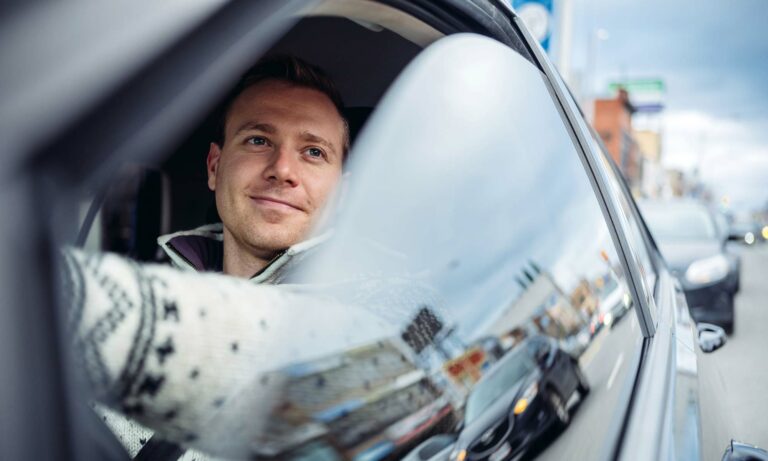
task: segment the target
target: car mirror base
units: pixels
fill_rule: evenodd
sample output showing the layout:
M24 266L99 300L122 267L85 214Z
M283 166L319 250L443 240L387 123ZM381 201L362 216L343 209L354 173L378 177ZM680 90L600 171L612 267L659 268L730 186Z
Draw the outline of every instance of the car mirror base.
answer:
M734 440L731 440L723 455L722 460L725 461L768 461L768 451L758 447Z
M699 346L703 352L710 353L720 348L725 344L727 337L724 329L716 325L702 322L697 324Z

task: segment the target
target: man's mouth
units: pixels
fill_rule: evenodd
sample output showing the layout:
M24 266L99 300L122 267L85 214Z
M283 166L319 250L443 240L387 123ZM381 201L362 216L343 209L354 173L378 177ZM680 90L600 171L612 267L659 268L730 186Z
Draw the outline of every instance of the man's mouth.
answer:
M258 205L258 206L268 208L280 210L291 211L305 211L300 207L290 202L272 197L264 196L250 196L250 199Z

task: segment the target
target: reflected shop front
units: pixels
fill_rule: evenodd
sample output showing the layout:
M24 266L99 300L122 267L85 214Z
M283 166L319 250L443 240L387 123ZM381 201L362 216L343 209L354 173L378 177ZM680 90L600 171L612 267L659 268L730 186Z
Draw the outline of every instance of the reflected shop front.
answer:
M387 133L407 133L406 124L430 119L415 105L411 114L388 114L386 103L357 147L366 160L353 166L352 190L333 239L299 274L303 284L351 310L365 310L378 320L366 325L350 324L343 318L334 319L334 331L321 333L338 341L339 352L311 358L311 338L320 332L300 332L286 343L307 355L277 370L279 395L273 410L273 423L258 445L265 456L297 460L486 459L497 461L521 456L545 459L592 459L609 455L605 441L618 431L633 379L631 362L643 340L625 276L598 202L571 140L554 111L532 110L523 117L521 107L545 107L550 99L535 70L522 63L516 78L530 81L521 85L539 89L482 109L496 115L491 123L471 122L472 114L444 110L445 117L433 117L433 131L447 134L441 138L421 139L418 134L393 137ZM346 347L345 336L364 329L369 341ZM460 139L448 134L460 124L464 130Z

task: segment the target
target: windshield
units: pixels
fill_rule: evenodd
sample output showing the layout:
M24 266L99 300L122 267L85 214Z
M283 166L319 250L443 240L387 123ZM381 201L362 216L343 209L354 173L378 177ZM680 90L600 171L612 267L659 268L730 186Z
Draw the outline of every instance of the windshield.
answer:
M654 204L642 207L643 214L654 236L661 242L685 240L706 240L718 238L714 222L706 209L697 205L670 205Z
M466 404L465 423L470 424L492 404L506 392L513 388L518 382L533 371L536 367L526 349L519 346L516 351L511 352L509 357L500 363L495 373L489 375L485 380L478 383L470 395Z

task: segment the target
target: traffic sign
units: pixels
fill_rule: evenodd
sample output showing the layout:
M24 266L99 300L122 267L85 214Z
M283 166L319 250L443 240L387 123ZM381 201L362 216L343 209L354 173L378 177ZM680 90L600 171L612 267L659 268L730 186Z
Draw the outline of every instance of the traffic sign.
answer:
M549 52L549 44L552 33L553 25L553 0L513 0L512 5L535 39L538 40L544 50Z

